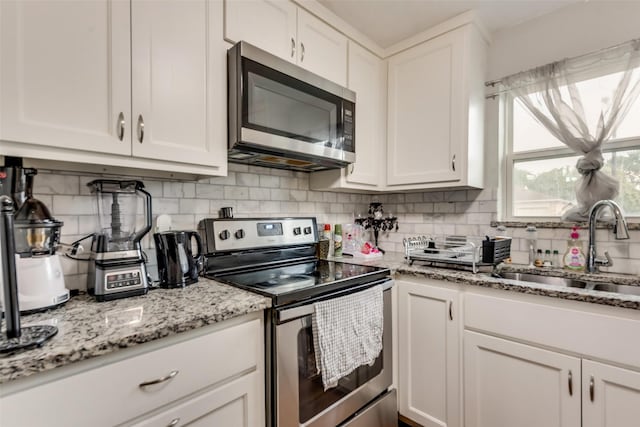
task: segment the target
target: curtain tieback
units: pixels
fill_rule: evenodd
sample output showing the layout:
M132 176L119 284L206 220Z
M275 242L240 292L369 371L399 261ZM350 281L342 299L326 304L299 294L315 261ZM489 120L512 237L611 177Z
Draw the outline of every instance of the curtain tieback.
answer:
M586 153L578 159L576 166L577 169L580 174L585 176L591 174L596 171L600 170L604 164L604 159L601 150L598 148Z

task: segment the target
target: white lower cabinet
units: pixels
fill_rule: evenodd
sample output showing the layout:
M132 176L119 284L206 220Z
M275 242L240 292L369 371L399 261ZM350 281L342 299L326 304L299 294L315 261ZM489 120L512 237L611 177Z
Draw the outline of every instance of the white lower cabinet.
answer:
M485 288L410 276L400 276L396 281L398 293L398 390L400 415L427 427L442 426L489 427L637 427L640 423L640 311Z
M521 427L629 427L639 425L640 415L640 342L637 338L640 327L640 311L498 291L470 290L464 294L464 386L465 426L470 427L516 426Z
M0 395L0 424L4 427L41 426L175 426L191 425L263 427L265 422L264 407L264 329L262 311L135 347L63 367L64 375L51 371L3 385Z
M258 400L261 396L260 390L255 386L261 383L256 377L256 372L243 376L229 383L201 394L184 402L134 424L135 427L174 426L218 426L231 427L262 426L264 423L254 409L265 403Z
M474 332L464 331L465 409L466 427L496 427L500 426L537 427L581 427L580 408L580 359L522 344Z
M582 365L583 427L637 427L640 423L640 373L588 360L583 360Z
M399 364L399 410L400 414L427 427L445 426L452 427L462 426L461 399L461 368L460 364L461 342L461 324L458 291L430 285L426 282L417 283L405 281L395 281L398 288Z

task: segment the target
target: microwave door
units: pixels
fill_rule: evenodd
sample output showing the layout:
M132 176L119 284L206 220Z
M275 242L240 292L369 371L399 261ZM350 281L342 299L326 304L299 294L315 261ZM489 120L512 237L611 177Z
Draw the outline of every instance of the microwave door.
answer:
M266 147L270 150L281 153L303 153L310 156L324 157L347 163L354 160L345 157L350 155L343 150L341 134L343 109L341 98L247 59L243 57L243 83L241 99L242 109L240 143L257 148Z
M302 141L315 145L331 147L337 145L337 133L339 105L253 73L249 73L247 81L247 116L244 126L266 131Z

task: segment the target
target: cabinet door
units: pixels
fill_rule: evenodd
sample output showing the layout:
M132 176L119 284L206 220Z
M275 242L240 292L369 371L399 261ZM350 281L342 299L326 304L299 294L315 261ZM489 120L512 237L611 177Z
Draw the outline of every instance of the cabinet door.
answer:
M530 427L581 427L580 359L522 344L469 331L464 332L465 393L465 425L469 427L486 427L507 426Z
M133 138L133 156L155 159L161 159L193 164L223 167L226 163L226 139L221 138L225 124L226 111L224 107L226 88L225 58L222 37L222 3L212 0L195 0L186 2L177 0L158 1L146 0L133 0L132 5L132 33L133 117L134 121Z
M399 328L399 413L427 427L446 426L461 426L460 386L461 370L460 357L461 345L459 309L459 295L457 291L434 287L424 284L405 282L396 282L399 294L399 308L398 312Z
M582 365L583 426L584 427L636 427L640 421L640 373L587 360L583 360Z
M394 185L457 181L461 180L461 167L455 167L456 158L462 156L465 112L463 72L464 33L458 30L450 32L393 56L389 59L388 98L388 169L387 184Z
M347 168L346 182L353 184L357 184L375 188L380 186L384 172L382 159L384 158L384 131L385 97L384 97L386 74L383 61L355 43L349 42L349 72L348 87L356 93L356 163Z
M225 38L231 42L245 41L291 62L296 63L297 40L296 21L297 8L293 3L287 0L225 0Z
M308 70L342 86L347 86L347 38L342 34L311 14L302 9L298 9L298 64Z
M0 7L0 140L115 154L131 154L130 125L130 15L129 2L104 0L86 1L26 1L2 0Z
M254 372L229 383L196 396L148 418L134 423L133 426L140 427L167 426L183 426L200 427L213 426L236 427L261 427L265 426L264 407L264 395L262 391L264 387L264 382L260 380L260 373Z

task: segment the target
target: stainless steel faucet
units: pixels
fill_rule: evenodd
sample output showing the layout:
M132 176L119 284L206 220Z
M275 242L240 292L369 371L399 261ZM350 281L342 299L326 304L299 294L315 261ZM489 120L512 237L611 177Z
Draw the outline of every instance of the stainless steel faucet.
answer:
M604 251L604 258L598 258L596 250L596 244L595 231L599 213L604 207L609 206L613 212L615 219L613 232L616 239L620 240L625 239L629 239L628 227L620 206L612 200L602 200L595 203L590 210L589 215L589 236L587 260L587 272L592 273L597 273L600 266L609 267L614 264L608 253Z

